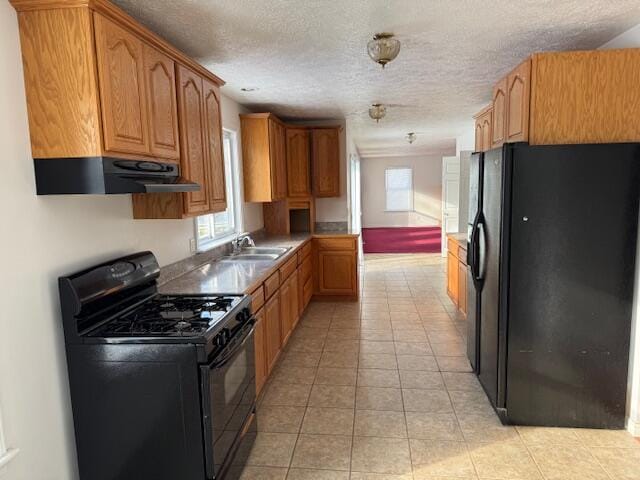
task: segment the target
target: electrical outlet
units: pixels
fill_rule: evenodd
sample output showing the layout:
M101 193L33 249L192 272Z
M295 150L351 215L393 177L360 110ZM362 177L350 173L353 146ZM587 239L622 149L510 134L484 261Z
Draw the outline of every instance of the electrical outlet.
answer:
M195 238L190 238L189 241L190 252L192 253L196 253L197 247Z

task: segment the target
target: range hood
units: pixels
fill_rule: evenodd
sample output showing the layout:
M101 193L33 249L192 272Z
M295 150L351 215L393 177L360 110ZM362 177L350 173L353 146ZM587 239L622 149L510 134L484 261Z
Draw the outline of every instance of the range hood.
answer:
M199 184L186 180L180 176L178 165L153 161L129 160L101 156L97 157L34 159L37 193L39 195L72 194L110 194L184 192L197 191L201 188Z

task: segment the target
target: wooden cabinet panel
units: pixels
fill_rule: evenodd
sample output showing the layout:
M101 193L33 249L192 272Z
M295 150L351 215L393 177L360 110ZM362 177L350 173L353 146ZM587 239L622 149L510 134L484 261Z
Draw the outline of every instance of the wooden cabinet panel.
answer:
M506 129L506 142L519 142L528 140L530 97L530 78L531 62L528 58L509 74L507 78L507 106Z
M254 335L255 361L256 375L256 393L259 394L263 387L266 381L268 373L266 341L265 314L264 309L260 309L254 314L256 321Z
M145 72L143 50L143 42L130 33L99 14L94 14L96 51L103 122L104 147L106 151L136 154L151 154L147 115L147 98L145 84Z
M318 238L314 240L319 250L356 250L357 242L356 238L352 237L345 237L341 238Z
M310 182L309 133L309 129L286 127L286 149L287 171L288 197L307 197L311 195Z
M304 293L304 285L306 280L303 271L303 267L304 266L300 265L297 270L298 300L298 321L303 313L305 308Z
M461 313L466 316L467 312L467 268L465 264L460 260L458 263L458 307Z
M313 294L313 280L314 279L310 278L304 283L303 290L303 310L307 307L312 298Z
M340 143L339 128L312 129L312 173L313 194L317 197L340 197Z
M482 126L481 117L477 117L479 118L475 118L475 140L474 151L479 152L483 151L483 131Z
M271 275L265 280L264 285L265 298L268 299L276 293L280 285L280 276L278 271L277 271Z
M187 214L205 213L209 210L207 161L206 156L204 132L204 114L203 109L204 105L203 84L201 77L185 67L178 65L178 100L181 146L181 159L182 175L186 178L199 184L201 189L195 192L185 193L186 201L184 207Z
M491 142L491 147L494 148L501 146L505 141L507 106L507 78L505 77L494 87L492 100L493 112Z
M210 206L209 211L214 212L224 211L227 207L226 191L225 180L225 168L222 141L221 101L219 87L211 81L203 79L206 148L206 159L209 167L208 170L209 179L208 186L209 190L208 194Z
M282 284L296 269L297 265L297 254L291 258L279 269L280 275L280 280Z
M458 263L458 259L450 249L447 255L447 292L454 304L458 305L458 287L459 289L458 280L459 272Z
M284 346L288 340L292 330L292 318L291 314L292 292L290 279L288 279L281 284L279 292L280 298L280 325L281 345Z
M251 308L253 312L255 312L261 309L265 302L264 289L262 284L251 293Z
M311 242L307 242L300 250L298 253L299 264L303 262L305 258L306 258L310 255L312 250L312 246Z
M289 312L291 327L292 331L297 325L298 321L300 317L300 312L299 308L300 304L300 300L299 275L297 270L292 273L289 279L290 287L290 297Z
M145 44L143 49L149 123L150 141L150 153L157 157L177 160L179 156L178 120L175 81L175 64L172 59L153 48Z
M492 140L491 136L492 132L492 109L490 105L484 109L475 116L475 151L482 152L491 149L492 145Z
M492 120L493 116L493 110L489 110L482 118L482 138L483 152L491 149L493 122Z
M318 290L320 294L343 295L348 295L352 296L357 295L357 258L355 252L351 251L318 251Z
M287 195L287 165L286 150L285 127L279 122L271 118L269 120L269 134L271 170L272 200L277 200L284 199Z
M279 356L281 349L280 314L280 296L277 292L266 304L264 308L265 316L265 329L266 349L267 371L271 372Z

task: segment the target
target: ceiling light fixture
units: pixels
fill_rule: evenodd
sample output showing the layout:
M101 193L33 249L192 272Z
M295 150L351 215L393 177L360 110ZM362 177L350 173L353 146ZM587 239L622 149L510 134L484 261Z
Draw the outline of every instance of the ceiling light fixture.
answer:
M400 50L400 42L396 39L392 33L383 32L374 35L373 39L368 42L367 49L369 56L384 69L387 63L388 63L396 58Z
M258 88L254 87L245 87L240 89L242 90L240 91L245 92L253 92L258 90Z
M405 137L409 144L415 143L414 142L417 138L417 134L414 132L409 132Z
M386 116L386 108L384 105L375 103L377 104L372 104L372 105L369 109L369 115L372 119L376 120L376 123L378 123L380 119L381 119Z

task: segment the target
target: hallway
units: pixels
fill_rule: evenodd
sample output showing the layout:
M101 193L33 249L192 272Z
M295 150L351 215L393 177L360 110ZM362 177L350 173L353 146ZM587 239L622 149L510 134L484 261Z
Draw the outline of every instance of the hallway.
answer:
M312 303L294 333L274 372L258 407L258 430L253 448L241 450L238 458L248 459L244 472L235 471L231 478L270 480L333 480L558 479L640 479L640 444L625 431L543 428L502 426L471 371L465 355L465 321L456 318L455 310L445 293L445 261L437 254L366 255L361 280L360 303Z

